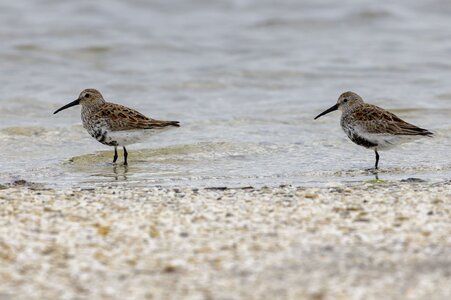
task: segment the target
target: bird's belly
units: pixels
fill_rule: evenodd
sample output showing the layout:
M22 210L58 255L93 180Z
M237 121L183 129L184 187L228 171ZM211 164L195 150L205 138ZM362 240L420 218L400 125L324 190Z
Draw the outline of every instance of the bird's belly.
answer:
M89 134L99 142L105 145L112 146L124 146L132 144L141 142L145 140L154 134L165 130L148 129L132 130L112 131L103 127L98 128L89 128L88 126L87 130Z
M95 139L99 142L105 145L112 146L118 146L120 145L116 140L111 137L111 132L103 128L87 128L89 134Z
M356 134L352 134L347 136L356 144L362 146L366 148L372 149L378 147L378 144L373 141L368 140L366 137Z
M411 136L388 134L382 134L370 133L349 129L343 129L351 141L358 145L362 146L369 149L388 150L396 146L405 142L411 141L418 138L418 136Z
M140 142L146 139L152 135L152 130L125 130L123 131L109 131L105 140L107 145L111 144L115 146L124 146Z
M378 145L376 141L369 139L366 135L359 132L352 127L341 126L346 134L351 141L360 146L371 149L375 149Z
M420 136L395 135L393 134L370 134L368 138L373 141L376 141L378 150L388 150L395 147L395 146L418 139Z

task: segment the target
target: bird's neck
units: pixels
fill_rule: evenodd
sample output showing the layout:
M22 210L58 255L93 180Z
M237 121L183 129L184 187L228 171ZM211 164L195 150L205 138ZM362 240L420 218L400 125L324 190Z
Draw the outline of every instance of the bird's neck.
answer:
M352 113L361 107L365 105L365 103L361 102L363 103L355 103L351 106L347 107L342 112L342 116L345 116Z
M81 111L81 117L83 124L84 127L89 131L92 126L93 120L97 118L94 117L97 112L99 112L102 107L105 103L106 102L99 102L101 103L96 103L88 105L83 105Z
M88 105L82 105L82 114L83 114L89 115L94 114L107 102L103 101L97 101L99 102L91 103Z

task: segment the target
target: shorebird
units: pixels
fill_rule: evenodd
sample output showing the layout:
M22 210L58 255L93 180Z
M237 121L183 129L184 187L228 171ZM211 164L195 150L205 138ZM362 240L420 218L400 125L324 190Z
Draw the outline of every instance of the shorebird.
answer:
M375 151L376 158L375 169L378 170L379 156L378 150L387 150L405 142L411 141L419 138L423 136L432 136L434 133L406 122L401 119L392 113L374 105L365 103L361 97L355 93L349 91L340 95L336 104L322 113L315 117L315 121L319 117L339 109L342 113L341 118L341 127L352 142L356 144Z
M86 89L82 91L77 99L55 111L54 114L73 106L77 105L81 105L81 117L83 125L90 135L102 144L110 146L114 146L115 153L112 163L116 163L118 157L117 150L117 146L122 146L124 151L124 165L128 164L127 160L128 154L125 146L139 142L153 134L168 128L180 126L178 121L162 121L149 118L135 110L118 104L106 102L100 92L95 89Z

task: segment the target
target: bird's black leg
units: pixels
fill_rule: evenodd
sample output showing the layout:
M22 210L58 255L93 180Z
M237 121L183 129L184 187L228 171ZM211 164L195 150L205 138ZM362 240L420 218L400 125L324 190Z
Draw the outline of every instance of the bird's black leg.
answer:
M117 147L116 146L114 147L115 153L114 154L113 163L116 163L118 156L117 151Z
M123 147L124 153L124 165L128 165L127 159L128 155L127 151L125 147L126 146Z
M376 158L375 167L376 171L378 169L379 155L376 149L375 150Z

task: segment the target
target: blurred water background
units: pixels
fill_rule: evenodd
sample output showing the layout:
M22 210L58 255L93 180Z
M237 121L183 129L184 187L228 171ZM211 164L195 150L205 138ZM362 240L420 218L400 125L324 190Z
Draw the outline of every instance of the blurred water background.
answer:
M414 177L430 180L449 179L451 174L451 2L445 0L361 1L339 0L277 1L259 0L213 1L208 0L158 1L131 0L127 1L60 1L54 0L2 1L0 7L0 183L22 179L54 186L90 185L117 182L140 185L226 185L230 186L291 184L320 185L336 182L371 180L375 176L364 170L374 165L374 153L351 143L340 128L338 111L315 121L313 117L335 103L340 93L349 90L357 92L369 102L393 111L407 121L435 132L435 138L420 140L381 154L379 179L397 180ZM152 118L181 121L182 127L156 136L144 143L128 147L130 167L112 166L112 148L100 144L89 136L81 126L79 106L52 116L55 109L75 99L83 88L98 88L107 100L135 108Z

